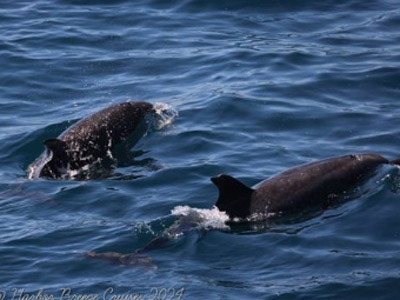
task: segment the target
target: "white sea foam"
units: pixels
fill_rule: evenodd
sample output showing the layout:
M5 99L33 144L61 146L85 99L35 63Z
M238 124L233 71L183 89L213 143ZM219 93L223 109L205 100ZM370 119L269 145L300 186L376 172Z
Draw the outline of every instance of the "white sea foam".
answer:
M215 205L212 209L204 209L194 208L187 206L176 206L171 210L171 214L177 216L181 216L188 217L192 219L197 221L199 226L208 229L226 229L230 228L224 223L229 220L228 216L225 212L221 212Z
M153 125L156 130L160 130L172 124L175 119L178 115L178 111L170 105L169 104L157 102L154 105L156 116L154 120Z

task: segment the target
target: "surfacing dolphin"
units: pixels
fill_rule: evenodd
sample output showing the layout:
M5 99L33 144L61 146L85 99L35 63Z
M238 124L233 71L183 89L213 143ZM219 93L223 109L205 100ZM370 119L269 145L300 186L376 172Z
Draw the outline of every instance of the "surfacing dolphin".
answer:
M292 168L278 175L260 182L251 188L231 176L223 174L210 179L219 188L219 196L216 205L219 210L227 213L231 219L246 219L252 216L265 217L269 215L281 216L285 214L295 213L314 206L326 207L340 200L344 193L360 184L371 176L379 166L387 164L400 166L400 159L390 161L378 154L372 153L364 153L331 158L302 165Z
M93 164L99 162L108 157L112 158L111 152L115 147L129 138L134 132L143 127L147 129L155 112L154 106L146 102L127 102L119 104L113 105L102 110L79 121L70 127L65 131L56 139L51 139L44 142L46 149L27 169L29 179L35 179L41 177L53 179L66 178L72 178L83 169L89 167Z
M288 170L269 179L263 181L250 188L232 177L227 175L220 175L211 179L218 187L220 194L215 208L221 215L217 214L218 220L222 220L228 227L219 226L214 229L230 232L234 228L236 221L260 221L259 217L268 217L272 214L275 218L317 206L324 208L338 202L349 190L357 186L374 174L378 167L386 164L400 167L400 159L390 161L377 154L371 153L365 153L331 158L302 165ZM84 253L86 257L110 261L125 266L137 267L139 266L153 269L157 267L145 253L151 250L168 246L170 241L194 228L203 232L207 232L200 224L199 219L190 214L179 219L159 236L155 238L145 246L132 253L125 254L116 252L99 253L92 251Z

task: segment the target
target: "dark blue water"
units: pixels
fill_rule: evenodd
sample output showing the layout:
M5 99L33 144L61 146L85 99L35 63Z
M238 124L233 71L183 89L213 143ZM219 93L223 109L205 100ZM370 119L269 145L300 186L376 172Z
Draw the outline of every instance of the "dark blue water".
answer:
M228 173L251 185L295 165L328 157L367 151L377 152L389 158L400 158L400 10L398 1L210 1L191 0L179 1L144 0L140 1L91 1L87 0L21 1L2 0L0 8L0 286L0 299L22 299L21 294L43 300L45 295L60 299L108 299L138 295L145 299L179 299L182 287L184 299L397 299L400 289L400 182L396 169L384 168L366 186L358 199L298 221L273 225L257 224L233 233L217 228L205 234L200 230L192 230L171 240L166 246L147 253L158 268L124 267L109 262L84 258L84 251L131 253L159 235L173 223L171 212L201 209L212 224L219 221L212 208L217 198L217 190L208 179L220 173ZM180 113L172 125L145 135L134 148L136 164L118 168L114 177L102 180L74 181L28 180L24 169L43 151L43 141L57 136L74 121L110 105L128 100L169 103ZM167 298L161 289L170 289Z

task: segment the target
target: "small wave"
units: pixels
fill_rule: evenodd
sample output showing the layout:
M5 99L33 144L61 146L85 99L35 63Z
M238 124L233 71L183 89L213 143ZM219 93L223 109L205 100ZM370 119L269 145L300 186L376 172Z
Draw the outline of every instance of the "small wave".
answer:
M171 210L171 214L177 216L181 216L190 218L197 221L199 226L208 229L229 229L229 226L225 222L229 220L229 216L225 212L221 212L215 205L212 209L204 209L194 208L187 206L176 206Z
M178 115L178 111L170 105L165 103L158 102L154 104L154 107L156 116L153 123L153 127L157 130L160 130L172 124L175 119Z

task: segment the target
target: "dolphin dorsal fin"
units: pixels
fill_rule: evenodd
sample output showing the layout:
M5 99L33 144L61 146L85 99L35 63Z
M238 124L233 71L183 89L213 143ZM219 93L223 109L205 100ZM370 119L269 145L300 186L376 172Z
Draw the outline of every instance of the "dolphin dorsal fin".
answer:
M65 142L61 140L57 139L49 139L44 142L44 146L45 145L47 149L52 151L54 156L58 157L62 157L66 155L66 152L67 146Z
M228 175L222 174L218 176L211 178L211 181L218 187L219 191L219 197L217 201L216 205L219 210L224 211L228 214L230 218L238 217L240 218L244 218L250 215L250 207L251 197L254 190L248 187L236 179Z

